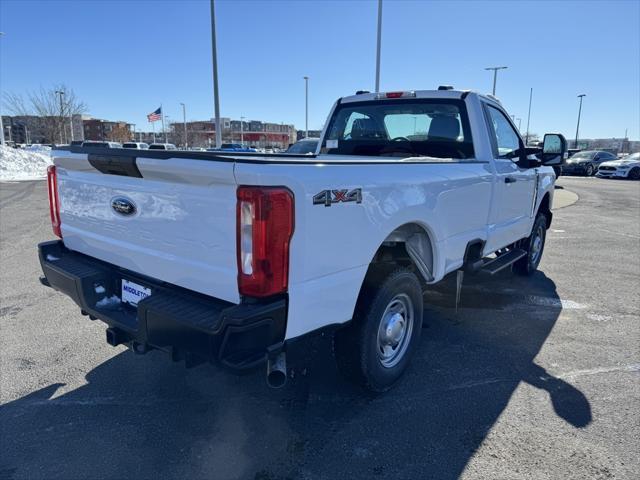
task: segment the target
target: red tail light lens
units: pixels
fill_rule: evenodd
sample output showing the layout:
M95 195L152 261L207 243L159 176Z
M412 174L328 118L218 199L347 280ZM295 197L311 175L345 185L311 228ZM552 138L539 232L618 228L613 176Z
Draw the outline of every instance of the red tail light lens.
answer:
M58 190L57 181L57 175L56 166L52 165L47 168L48 197L49 197L50 214L53 232L57 236L62 239Z
M289 246L294 227L294 208L293 195L288 189L281 187L239 187L237 191L237 245L238 287L241 295L257 297L264 297L283 292L288 289Z

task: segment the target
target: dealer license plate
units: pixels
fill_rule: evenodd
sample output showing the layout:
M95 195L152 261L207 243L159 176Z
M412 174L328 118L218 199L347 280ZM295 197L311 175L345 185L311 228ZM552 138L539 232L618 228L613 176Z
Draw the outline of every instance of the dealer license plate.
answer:
M143 286L131 281L123 279L122 282L122 289L121 298L122 302L127 303L134 306L137 306L138 302L151 295L151 289Z

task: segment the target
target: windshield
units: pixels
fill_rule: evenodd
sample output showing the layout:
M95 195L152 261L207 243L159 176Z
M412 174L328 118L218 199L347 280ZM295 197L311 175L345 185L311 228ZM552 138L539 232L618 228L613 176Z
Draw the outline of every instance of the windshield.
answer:
M153 145L153 144L149 146L149 149L165 150L167 148L163 145Z
M291 146L287 149L285 153L296 154L308 154L315 153L318 144L318 140L307 140L303 141L300 141Z
M584 158L590 158L594 157L596 152L592 151L585 151L583 152L579 152L573 155L572 158L577 158L575 159Z
M373 156L397 156L401 157L420 156L461 159L473 158L474 152L466 109L463 100L428 100L412 99L363 102L339 105L333 115L324 146L327 153L334 154Z

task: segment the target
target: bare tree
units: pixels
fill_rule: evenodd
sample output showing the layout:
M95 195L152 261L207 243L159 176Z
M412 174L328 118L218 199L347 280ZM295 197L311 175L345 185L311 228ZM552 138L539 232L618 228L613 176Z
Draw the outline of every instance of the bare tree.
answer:
M51 143L58 141L64 144L71 135L71 116L87 112L87 105L76 96L75 92L64 84L58 84L48 88L41 87L38 91L28 92L26 101L21 94L5 93L2 100L4 106L8 111L17 116L39 116L38 125L31 125L32 129L39 128Z

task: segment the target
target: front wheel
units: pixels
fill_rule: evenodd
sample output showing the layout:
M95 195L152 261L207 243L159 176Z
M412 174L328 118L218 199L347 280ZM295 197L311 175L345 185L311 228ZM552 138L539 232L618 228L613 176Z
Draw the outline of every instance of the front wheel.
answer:
M628 175L628 178L633 180L637 180L640 179L640 167L636 167L632 168Z
M354 318L349 326L337 332L334 338L335 357L340 370L345 376L371 391L380 392L388 390L403 374L418 343L421 330L423 309L421 284L415 274L408 269L400 268L376 282L366 282L357 304Z
M547 223L545 215L539 213L534 224L531 235L522 241L522 248L528 253L514 264L514 270L517 274L528 276L533 274L537 269L542 257L546 238L546 231Z
M594 167L590 164L588 164L585 171L585 175L589 177L593 175L594 173Z

